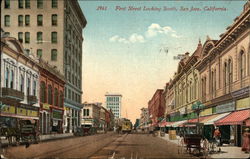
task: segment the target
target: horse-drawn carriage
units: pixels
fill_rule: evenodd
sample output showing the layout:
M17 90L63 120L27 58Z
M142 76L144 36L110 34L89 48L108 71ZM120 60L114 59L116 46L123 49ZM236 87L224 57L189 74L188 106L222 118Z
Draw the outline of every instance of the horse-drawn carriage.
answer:
M183 126L183 135L184 143L186 147L186 150L190 152L188 153L191 153L191 150L198 150L200 154L201 149L202 149L201 145L201 141L203 137L203 129L204 125L201 123L184 123Z
M14 127L10 127L5 125L1 125L0 131L1 141L3 137L4 138L8 140L8 144L10 145L14 144L18 145L21 143L38 143L40 140L40 134L37 128L36 121L27 119L28 120L20 120L16 126ZM2 141L1 142L2 144Z

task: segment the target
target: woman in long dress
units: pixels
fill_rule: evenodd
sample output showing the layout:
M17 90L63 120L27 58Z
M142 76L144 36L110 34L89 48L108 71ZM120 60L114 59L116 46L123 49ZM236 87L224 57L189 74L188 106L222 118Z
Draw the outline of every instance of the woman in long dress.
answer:
M243 134L243 138L242 151L245 151L246 153L250 152L250 130L249 132L250 129L248 128L246 128L244 133Z

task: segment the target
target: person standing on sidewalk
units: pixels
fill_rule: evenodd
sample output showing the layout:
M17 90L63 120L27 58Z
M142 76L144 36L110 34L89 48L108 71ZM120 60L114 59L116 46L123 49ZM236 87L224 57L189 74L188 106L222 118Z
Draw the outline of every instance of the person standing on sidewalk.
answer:
M214 132L214 139L216 140L217 144L217 146L220 146L221 142L220 143L221 139L221 132L220 132L218 127L217 127Z
M250 151L250 129L249 128L245 128L245 132L243 134L243 138L242 151L246 151L244 152L249 153Z

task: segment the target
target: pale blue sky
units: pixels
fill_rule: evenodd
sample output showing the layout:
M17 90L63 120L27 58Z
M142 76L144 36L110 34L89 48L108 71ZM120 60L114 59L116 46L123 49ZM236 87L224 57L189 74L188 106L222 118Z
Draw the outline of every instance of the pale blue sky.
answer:
M177 1L158 1L154 2L142 1L114 1L110 2L100 1L79 1L81 7L88 22L86 27L83 32L84 39L83 46L83 97L84 101L92 102L96 101L100 102L104 102L104 93L109 92L121 93L123 96L123 117L127 117L133 120L140 115L140 108L147 107L147 103L153 95L156 89L163 88L165 84L173 75L177 68L178 61L173 60L173 56L187 52L192 53L197 46L199 37L203 44L207 35L214 39L218 39L220 34L225 32L226 27L232 24L235 17L241 14L245 1ZM133 6L136 7L154 7L163 8L164 6L171 7L176 7L178 11L115 11L116 6L125 7ZM181 6L188 8L194 7L201 8L201 11L196 12L182 11L178 10ZM204 6L222 8L226 8L226 11L203 11ZM107 6L107 11L95 10L99 6ZM169 53L164 52L164 47Z

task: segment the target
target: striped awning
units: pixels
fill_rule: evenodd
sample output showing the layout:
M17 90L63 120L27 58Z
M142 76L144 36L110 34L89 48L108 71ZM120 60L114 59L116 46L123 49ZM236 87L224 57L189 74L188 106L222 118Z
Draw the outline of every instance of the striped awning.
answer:
M250 118L250 109L245 110L237 111L231 113L225 117L215 122L215 125L242 125L244 121Z

